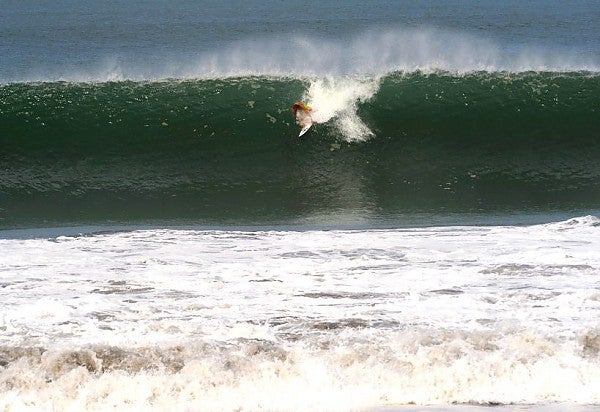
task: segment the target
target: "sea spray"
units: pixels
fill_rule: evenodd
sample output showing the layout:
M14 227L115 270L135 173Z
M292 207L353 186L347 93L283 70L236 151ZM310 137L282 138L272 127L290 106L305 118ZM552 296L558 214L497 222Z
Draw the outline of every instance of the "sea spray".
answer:
M309 105L313 108L313 118L316 123L326 123L333 119L342 139L351 142L362 141L374 135L369 128L361 119L357 112L359 104L369 101L377 92L379 85L379 79L375 78L368 79L342 78L333 78L329 78L312 81L304 96Z
M303 77L352 76L383 76L395 71L432 73L440 70L456 73L468 73L476 71L498 71L515 72L538 71L600 71L600 61L594 53L583 54L562 50L558 52L541 46L521 45L508 48L496 40L456 30L427 28L397 28L367 29L343 39L339 39L303 34L235 40L216 49L181 55L150 52L142 58L135 56L100 55L87 62L61 61L60 65L45 67L27 68L14 73L8 68L0 74L0 83L54 81L97 82L121 80L150 81L169 79L210 79L251 76Z

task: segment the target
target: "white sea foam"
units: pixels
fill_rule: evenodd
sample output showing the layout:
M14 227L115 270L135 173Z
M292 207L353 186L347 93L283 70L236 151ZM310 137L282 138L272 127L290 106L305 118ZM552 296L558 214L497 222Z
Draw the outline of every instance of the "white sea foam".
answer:
M600 293L597 282L600 271L600 219L589 216L556 223L521 227L453 227L352 231L227 231L149 230L44 239L3 239L0 247L0 409L41 408L65 410L144 409L249 410L343 410L401 404L502 403L544 404L561 401L571 405L600 404Z

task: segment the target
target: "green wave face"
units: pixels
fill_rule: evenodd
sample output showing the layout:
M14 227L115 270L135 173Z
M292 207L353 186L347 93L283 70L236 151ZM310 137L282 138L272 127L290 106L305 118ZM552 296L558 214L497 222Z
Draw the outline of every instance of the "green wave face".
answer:
M379 79L333 79L243 78L184 81L93 83L22 83L0 86L0 227L117 222L170 221L203 224L292 224L316 221L333 225L367 221L403 222L412 215L594 209L600 200L600 76L594 73L492 73L450 74L394 73ZM301 140L289 107L298 98L311 103L320 122Z

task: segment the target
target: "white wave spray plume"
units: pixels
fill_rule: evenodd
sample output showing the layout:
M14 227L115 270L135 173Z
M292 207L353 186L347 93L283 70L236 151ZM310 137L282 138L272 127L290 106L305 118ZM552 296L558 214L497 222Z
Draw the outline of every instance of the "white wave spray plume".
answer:
M360 33L347 40L325 39L307 36L295 36L285 40L277 39L250 40L236 43L224 49L203 54L193 66L183 70L190 76L236 76L241 75L314 76L371 75L379 76L396 71L412 72L416 71L431 72L442 70L457 73L480 71L506 71L511 72L534 71L598 71L600 62L588 57L563 52L559 53L523 45L518 47L506 47L491 39L480 38L468 33L436 29L403 29L396 28L385 30L371 30Z
M17 73L16 78L0 79L0 82L15 81L83 81L197 79L248 76L310 77L341 76L382 76L391 72L425 72L446 71L454 73L466 73L476 71L498 72L549 71L563 72L574 71L600 72L600 61L597 55L554 50L530 45L506 45L493 38L480 38L471 33L430 28L390 28L363 31L347 39L340 39L303 35L254 38L236 41L208 50L198 51L194 57L165 53L152 54L141 57L102 55L86 63L65 61L56 67L37 67L28 72Z
M374 134L358 115L357 111L359 103L367 101L373 97L379 88L379 79L334 78L329 78L314 80L309 87L304 98L313 109L313 120L317 123L324 123L333 119L335 126L348 142L362 141L367 139Z

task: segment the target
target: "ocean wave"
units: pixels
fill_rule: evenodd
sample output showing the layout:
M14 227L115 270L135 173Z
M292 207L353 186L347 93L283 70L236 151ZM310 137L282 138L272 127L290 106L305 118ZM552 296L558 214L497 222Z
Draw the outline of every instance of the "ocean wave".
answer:
M276 212L284 221L304 214L325 216L347 210L353 216L393 215L399 211L478 210L545 208L588 210L598 204L599 112L600 75L587 72L553 73L495 73L481 72L459 75L443 72L427 74L398 72L385 76L351 76L316 78L249 77L213 80L86 83L29 83L0 86L0 167L0 190L5 200L1 213L8 222L33 207L72 202L72 208L87 217L105 207L109 214L146 210L144 214L212 218L228 210L233 218L261 219ZM299 98L313 106L316 123L304 139L297 139L298 130L289 108ZM70 213L69 208L55 207L53 214ZM231 200L241 196L245 203Z
M477 72L460 75L439 71L430 74L397 72L384 76L354 76L306 78L268 77L245 77L215 80L140 82L72 83L67 82L14 84L1 86L0 111L3 120L2 131L8 144L25 140L35 141L39 133L52 134L52 139L42 139L44 144L59 145L62 139L88 141L129 131L134 137L150 130L155 134L176 137L218 135L226 129L230 136L285 135L287 126L294 123L288 110L294 100L303 99L315 109L313 116L316 123L336 125L334 129L325 127L331 137L349 141L362 141L372 136L418 134L427 133L427 129L440 134L448 133L460 123L466 124L462 134L481 133L485 135L506 133L509 118L518 124L517 134L550 133L563 123L569 124L562 134L575 135L595 133L594 116L600 109L596 96L600 89L600 76L590 72L530 72L517 74L505 72ZM414 119L430 123L432 127L410 131Z

